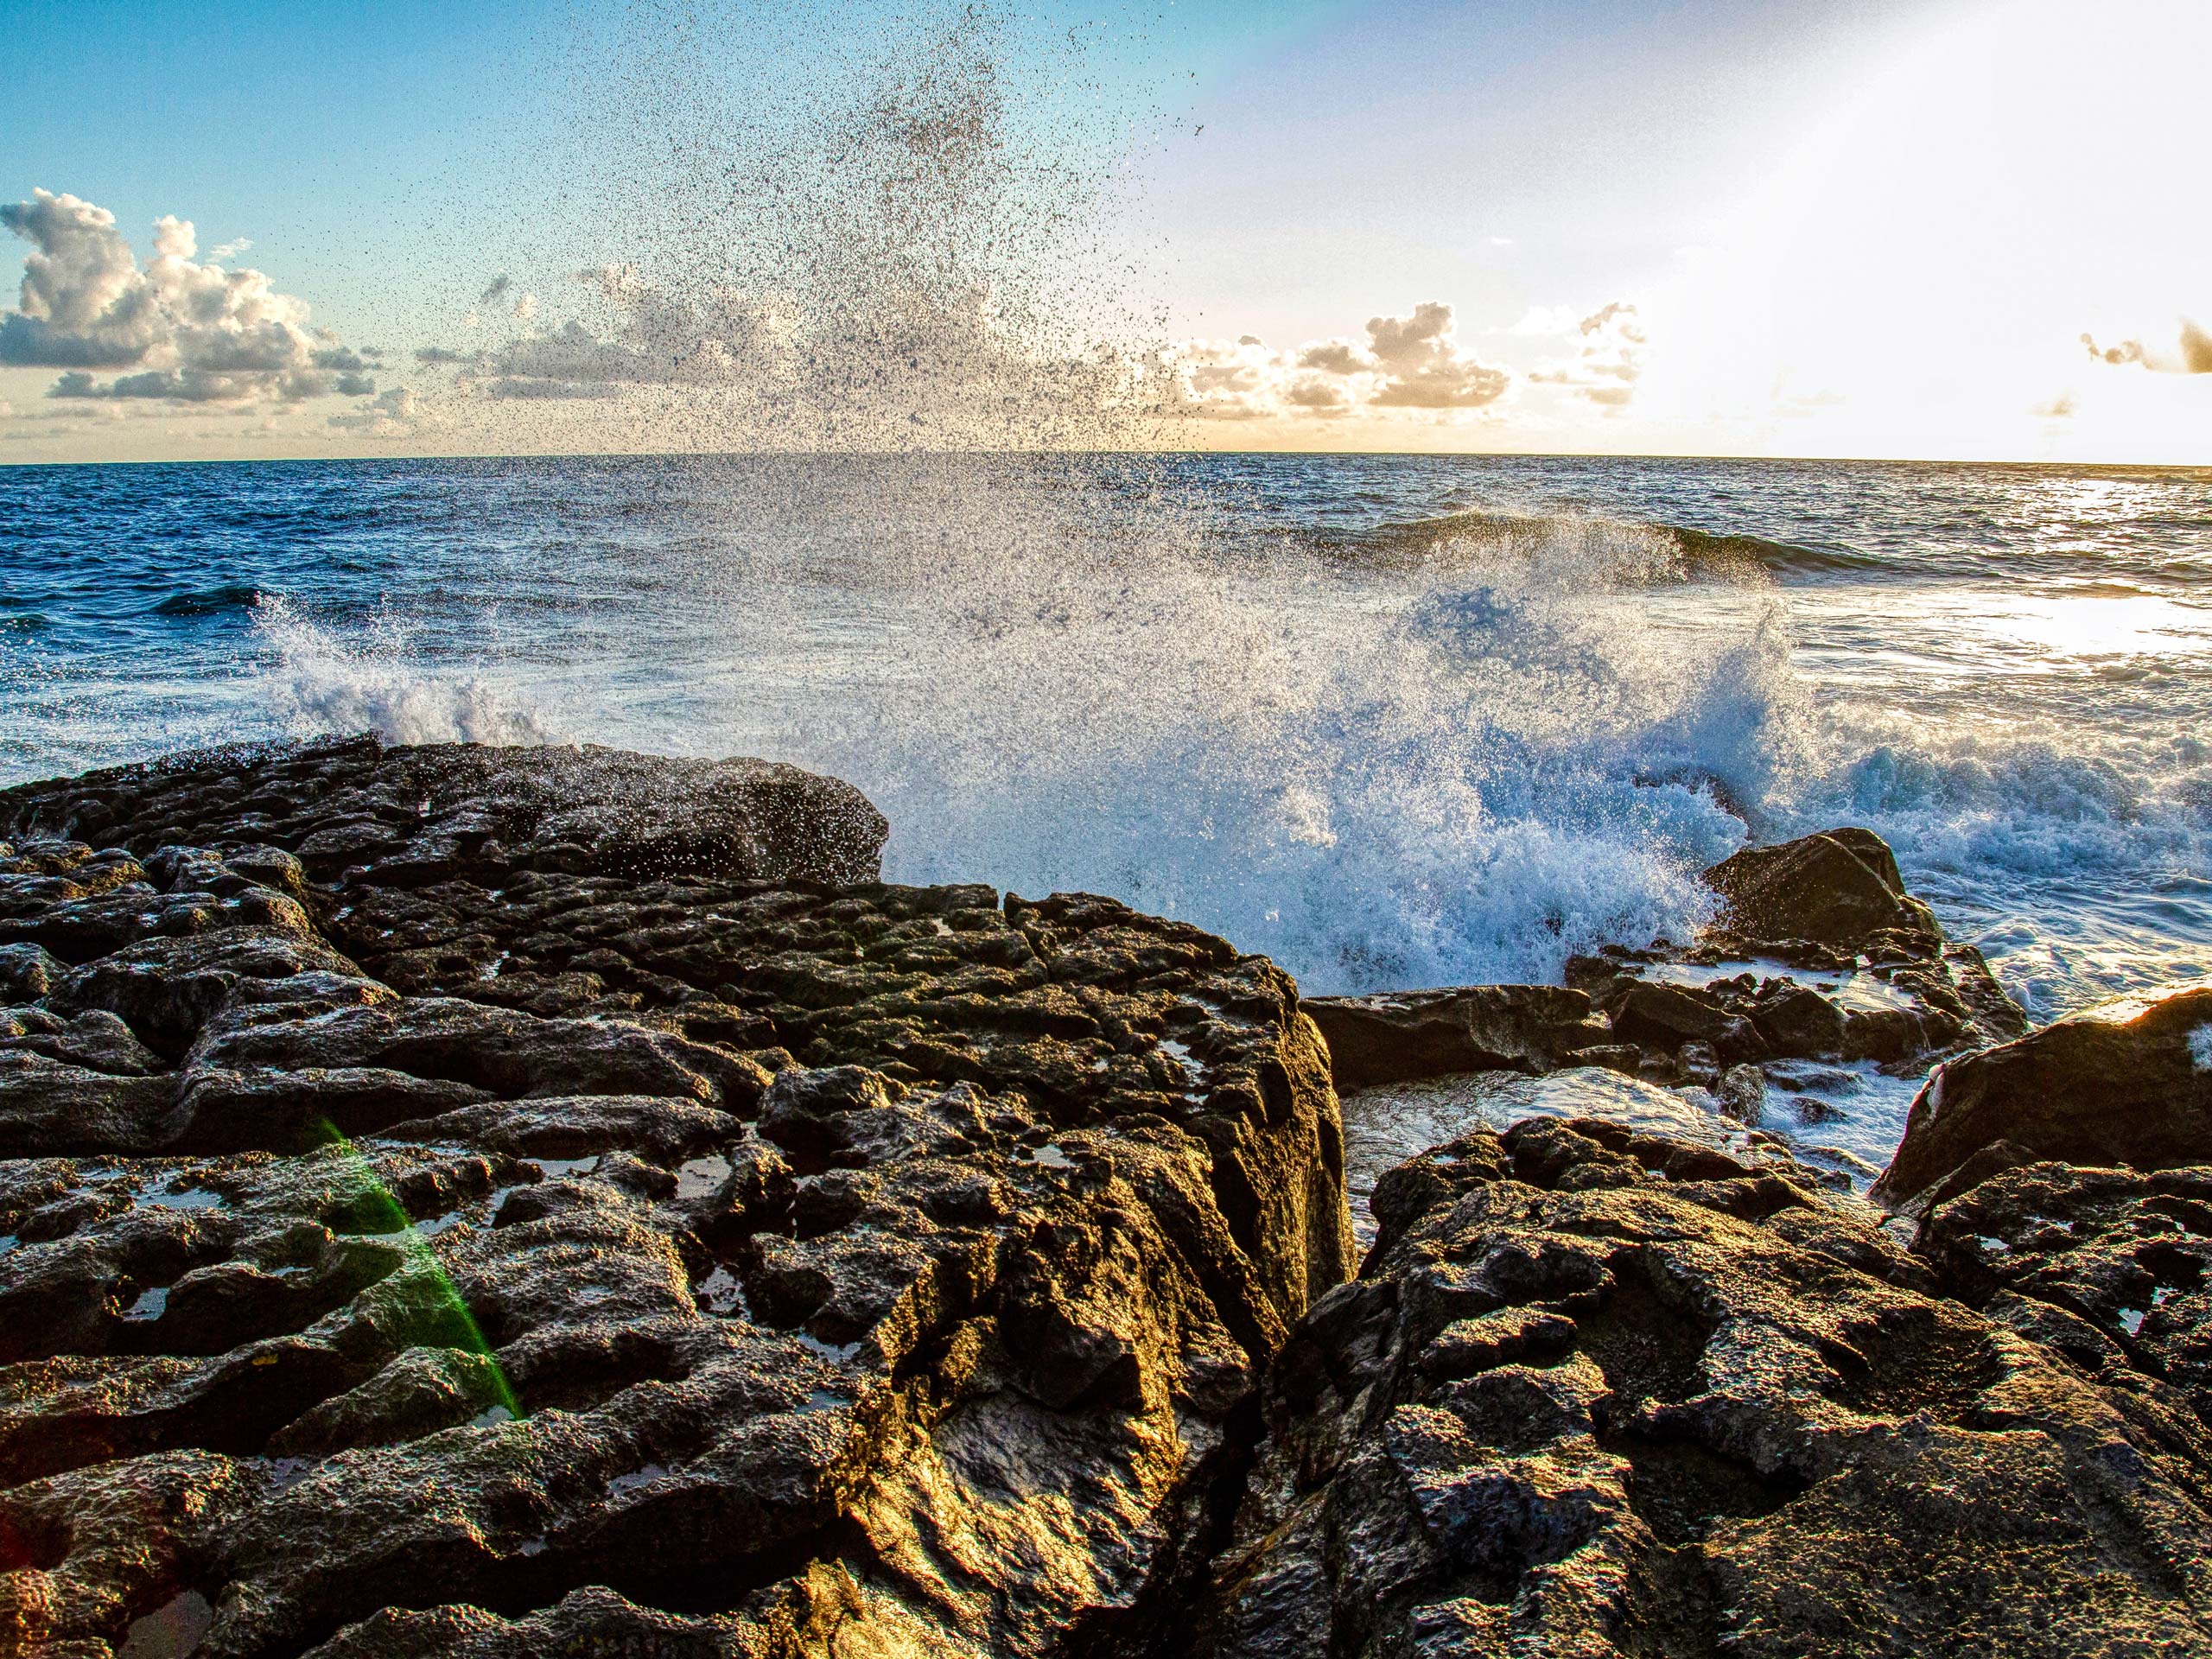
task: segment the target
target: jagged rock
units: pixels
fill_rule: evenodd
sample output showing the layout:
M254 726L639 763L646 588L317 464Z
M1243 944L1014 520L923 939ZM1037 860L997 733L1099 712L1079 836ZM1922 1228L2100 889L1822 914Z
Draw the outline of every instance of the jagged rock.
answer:
M1464 1074L1375 1087L1343 1096L1347 1187L1362 1243L1371 1243L1373 1221L1368 1204L1380 1178L1409 1158L1478 1128L1501 1131L1530 1118L1602 1121L1642 1134L1750 1154L1739 1126L1668 1088L1598 1067L1570 1067L1535 1077L1504 1071Z
M1319 1028L1328 1045L1336 1086L1341 1092L1409 1079L1496 1069L1548 1071L1569 1051L1608 1041L1607 1027L1592 1020L1590 998L1578 991L1549 986L1484 986L1382 995L1306 999L1301 1006Z
M1948 1291L2066 1358L2106 1386L2130 1390L2152 1406L2212 1421L2212 1168L2202 1166L2152 1173L2039 1162L1996 1173L1959 1198L1936 1207L1921 1228L1915 1249L1938 1268Z
M1841 828L1777 845L1747 848L1705 872L1705 880L1723 902L1722 926L1739 938L1761 941L1808 940L1849 954L1877 949L1886 944L1916 955L1933 954L1942 942L1942 932L1928 906L1907 893L1892 851L1878 836L1864 829Z
M1193 1649L1201 1655L1443 1654L2061 1655L2203 1651L2212 1643L2212 1521L2203 1508L2211 1446L2200 1426L2132 1390L2105 1386L2004 1323L1937 1297L1938 1276L1872 1224L1783 1174L1602 1125L1542 1122L1467 1136L1392 1172L1375 1195L1383 1234L1360 1280L1323 1298L1301 1321L1268 1374L1266 1436Z
M1911 1105L1903 1141L1873 1192L1879 1201L1916 1211L1965 1191L1973 1179L2022 1159L2056 1159L2090 1165L2121 1163L2150 1169L2212 1160L2212 988L2171 995L2145 1007L2138 1002L2119 1003L2056 1023L2007 1044L1961 1056L1940 1066ZM2009 1149L1991 1159L2000 1141Z
M1053 1655L1154 1643L1203 1572L1255 1377L1294 1318L1352 1268L1339 1122L1324 1046L1285 975L1205 934L1103 899L874 884L882 823L844 786L777 768L515 752L385 750L365 743L138 768L0 795L0 822L105 842L25 842L0 869L18 1006L0 1019L0 1539L33 1541L0 1572L1 1631L90 1653L188 1639L198 1656L542 1651L605 1643L660 1652Z

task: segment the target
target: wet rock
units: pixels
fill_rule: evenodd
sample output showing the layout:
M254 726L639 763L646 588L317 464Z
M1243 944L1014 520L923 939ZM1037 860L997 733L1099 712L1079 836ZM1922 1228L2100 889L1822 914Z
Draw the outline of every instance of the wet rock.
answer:
M1285 975L1216 938L1100 899L877 885L881 823L845 787L784 769L546 753L386 750L365 742L141 767L0 796L0 815L26 832L0 882L21 993L0 1031L0 1539L33 1541L26 1565L0 1573L1 1627L93 1651L189 1637L200 1654L539 1652L598 1643L684 1652L1037 1654L1160 1640L1204 1563L1257 1370L1306 1306L1351 1271L1340 1128L1323 1044ZM165 1495L130 1514L115 1492Z
M2018 1040L1948 1060L1933 1075L1911 1106L1904 1138L1874 1191L1879 1201L1917 1211L1930 1196L1955 1197L1967 1187L1958 1177L1991 1172L2024 1157L2154 1169L2212 1160L2212 989L2196 989L2149 1005L2126 1001L2055 1023ZM1996 1160L1985 1155L2001 1142L2010 1149Z
M302 870L326 880L354 866L372 867L373 880L411 886L483 868L534 868L630 878L679 874L849 881L874 879L888 825L859 793L840 781L758 760L682 760L595 748L494 749L457 745L391 747L366 739L214 753L88 773L78 779L0 791L0 833L59 837L149 856L168 845L218 849L218 861L256 881L272 874L279 885Z
M1942 933L1929 907L1907 893L1891 849L1877 835L1862 829L1843 828L1771 846L1747 848L1704 873L1706 880L1723 903L1721 926L1740 938L1760 941L1807 940L1851 955L1890 945L1916 955L1931 954L1941 946Z
M1207 1656L1386 1653L2102 1654L2199 1650L2212 1642L2212 1521L2203 1509L2208 1443L2201 1429L2137 1392L2106 1385L2012 1325L1936 1296L1936 1275L1856 1210L1819 1198L1808 1183L1705 1149L1669 1159L1619 1126L1543 1122L1466 1136L1390 1173L1375 1195L1383 1235L1362 1277L1314 1306L1268 1371L1266 1434L1192 1650Z
M1591 1001L1579 991L1545 986L1485 986L1373 995L1306 999L1301 1005L1328 1043L1336 1087L1346 1091L1385 1083L1494 1069L1539 1071L1554 1067L1567 1051L1607 1041L1607 1027L1592 1022Z

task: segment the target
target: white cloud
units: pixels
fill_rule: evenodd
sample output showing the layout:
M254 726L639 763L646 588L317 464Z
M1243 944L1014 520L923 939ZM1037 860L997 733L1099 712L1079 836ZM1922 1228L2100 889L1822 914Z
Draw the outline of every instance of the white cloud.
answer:
M1367 322L1371 353L1384 372L1383 380L1369 400L1376 405L1432 409L1473 408L1493 403L1505 391L1510 378L1503 371L1484 365L1457 349L1453 308L1439 302L1423 302L1408 318L1376 317Z
M1571 337L1579 343L1567 359L1529 373L1531 384L1562 385L1576 389L1582 398L1612 415L1628 407L1633 402L1635 385L1643 372L1643 357L1649 342L1635 304L1618 300L1576 320ZM1564 334L1566 330L1546 330Z
M372 364L327 330L311 328L307 302L276 292L264 273L196 263L194 226L169 215L155 222L154 258L143 268L107 211L73 196L36 190L31 200L0 205L0 224L34 245L25 261L16 309L0 314L0 365L63 369L48 396L67 401L150 399L201 405L236 405L373 391ZM109 380L95 378L99 372L125 371Z
M1182 347L1177 359L1181 410L1205 417L1238 420L1286 415L1337 419L1358 410L1418 409L1448 412L1484 407L1503 396L1510 381L1505 371L1483 364L1459 348L1452 306L1423 302L1408 317L1376 316L1367 321L1364 344L1340 337L1311 341L1290 352L1274 352L1249 334L1234 342L1192 341Z
M414 353L420 364L456 370L490 397L504 400L558 401L617 396L627 385L730 385L747 371L772 372L786 368L791 321L783 308L719 289L696 299L649 285L633 264L591 267L574 273L603 311L604 332L572 319L544 333L526 333L499 347L480 351L429 346ZM526 321L538 315L541 302L527 292L514 302L514 314ZM486 291L487 299L509 291L510 281L504 276Z
M210 254L210 260L219 263L232 260L255 245L251 238L240 238L219 245Z

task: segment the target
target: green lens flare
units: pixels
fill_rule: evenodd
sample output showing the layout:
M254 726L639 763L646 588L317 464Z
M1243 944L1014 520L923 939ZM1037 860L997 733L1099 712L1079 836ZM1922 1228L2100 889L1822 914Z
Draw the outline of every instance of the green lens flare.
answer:
M357 1192L344 1205L341 1231L396 1236L406 1264L394 1278L404 1280L400 1299L406 1316L402 1330L395 1333L403 1346L450 1347L485 1360L494 1395L493 1406L517 1419L524 1415L518 1401L475 1319L420 1231L367 1158L326 1117L314 1122L311 1131L318 1147L334 1150L348 1173L357 1177Z

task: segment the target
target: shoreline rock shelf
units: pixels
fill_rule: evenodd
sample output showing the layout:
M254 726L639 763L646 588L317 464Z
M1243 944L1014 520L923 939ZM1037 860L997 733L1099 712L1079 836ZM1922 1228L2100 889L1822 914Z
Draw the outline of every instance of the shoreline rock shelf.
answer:
M141 767L0 796L0 913L10 1008L0 1039L0 1646L29 1652L127 1651L137 1620L182 1622L202 1655L897 1650L1018 1654L1142 1645L1201 1575L1257 1372L1310 1300L1352 1272L1337 1113L1324 1052L1285 975L1200 932L1090 898L1026 902L979 887L896 888L874 880L882 821L846 786L781 768L353 744ZM707 827L667 805L691 789Z
M2196 1005L2031 1034L1972 949L1947 942L1877 838L1848 830L1741 854L1709 874L1724 910L1700 940L1578 961L1568 983L1308 1001L1266 959L1104 899L881 883L882 818L849 786L783 766L582 752L386 747L367 740L196 756L0 791L0 1651L41 1656L800 1656L1777 1655L2212 1653L2212 1144L2201 1143ZM1939 1062L1878 1193L1771 1115L1815 1072L1911 1081ZM1357 1261L1347 1193L1371 1193L1374 1248ZM1389 1095L1403 1146L1354 1113Z

